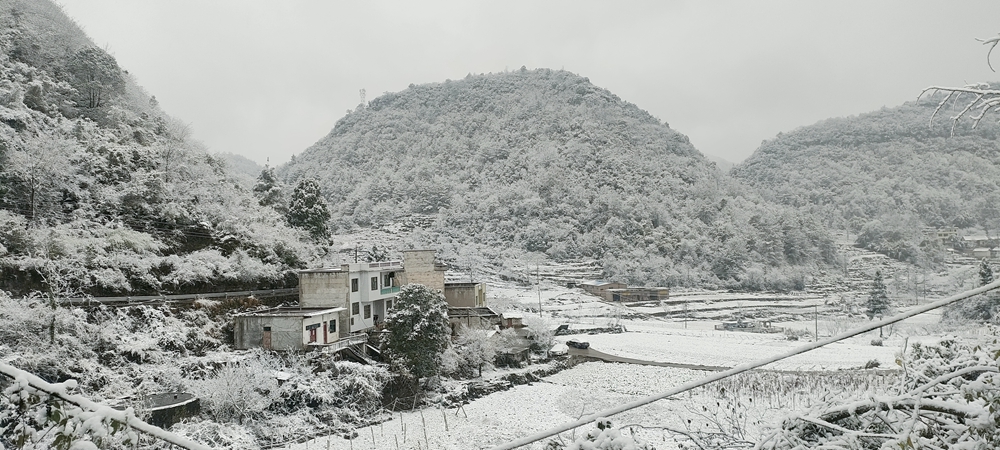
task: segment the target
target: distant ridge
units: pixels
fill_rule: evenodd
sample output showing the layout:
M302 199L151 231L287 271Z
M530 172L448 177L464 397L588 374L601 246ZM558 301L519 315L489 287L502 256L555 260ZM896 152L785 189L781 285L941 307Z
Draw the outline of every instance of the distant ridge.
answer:
M942 110L932 122L931 116L937 104L937 99L926 99L851 117L830 119L780 135L763 143L754 154L731 172L734 177L760 189L770 199L821 217L828 226L858 234L858 244L896 258L921 263L929 263L941 257L944 245L923 232L923 227L950 227L985 230L995 235L1000 229L1000 132L995 123L983 122L975 131L964 121L951 137L949 118L955 111Z

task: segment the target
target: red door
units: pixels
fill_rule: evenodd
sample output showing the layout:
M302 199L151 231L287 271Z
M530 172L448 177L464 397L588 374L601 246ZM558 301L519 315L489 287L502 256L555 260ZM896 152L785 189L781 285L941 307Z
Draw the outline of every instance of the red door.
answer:
M310 332L309 341L310 343L315 342L316 342L317 338L317 328L313 328L308 331Z

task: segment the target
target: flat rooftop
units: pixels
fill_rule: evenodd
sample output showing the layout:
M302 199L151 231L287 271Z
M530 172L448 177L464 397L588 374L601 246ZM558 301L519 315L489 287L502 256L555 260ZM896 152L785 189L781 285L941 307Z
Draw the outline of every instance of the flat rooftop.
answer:
M335 313L342 311L346 311L346 307L326 308L311 308L289 307L279 307L264 310L237 314L237 316L272 317L312 317L320 315Z

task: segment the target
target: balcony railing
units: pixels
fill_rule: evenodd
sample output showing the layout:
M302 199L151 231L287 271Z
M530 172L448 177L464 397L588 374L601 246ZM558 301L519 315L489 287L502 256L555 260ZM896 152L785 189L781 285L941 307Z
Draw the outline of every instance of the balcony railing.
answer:
M402 268L402 261L388 261L386 262L373 262L369 263L369 268L396 268L394 267Z
M380 295L384 295L389 294L396 293L400 291L400 287L396 286L391 286L393 287L388 287L380 289Z

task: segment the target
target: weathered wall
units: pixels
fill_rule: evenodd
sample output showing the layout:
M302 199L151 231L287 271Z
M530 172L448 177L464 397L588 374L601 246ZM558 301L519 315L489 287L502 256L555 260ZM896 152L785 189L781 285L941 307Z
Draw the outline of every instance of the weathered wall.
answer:
M404 257L403 264L404 268L403 277L403 284L421 284L433 290L444 291L444 269L439 270L435 265L435 250L407 250L403 251Z
M261 348L263 341L264 327L271 326L271 337L272 349L279 350L303 349L302 330L303 326L301 317L274 316L236 316L234 320L234 345L236 349Z
M485 290L482 284L478 283L474 284L470 283L462 283L460 284L446 284L444 290L444 296L449 306L454 307L476 307L485 306Z
M300 306L306 308L321 307L325 308L334 307L348 307L347 300L350 288L349 274L346 267L341 269L299 271Z

